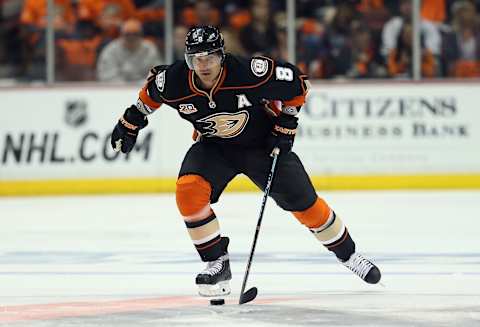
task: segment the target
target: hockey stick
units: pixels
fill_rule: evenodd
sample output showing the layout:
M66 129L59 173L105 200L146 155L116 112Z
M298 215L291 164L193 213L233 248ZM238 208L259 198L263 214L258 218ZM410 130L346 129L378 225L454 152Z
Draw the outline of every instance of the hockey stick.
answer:
M278 157L280 151L277 147L273 149L272 154L273 159L271 168L268 177L261 206L260 212L254 236L253 242L244 277L241 290L239 301L239 305L249 302L255 299L257 295L258 291L256 287L251 288L245 292L246 283L248 278L251 265L257 241L260 229L264 211L272 183Z

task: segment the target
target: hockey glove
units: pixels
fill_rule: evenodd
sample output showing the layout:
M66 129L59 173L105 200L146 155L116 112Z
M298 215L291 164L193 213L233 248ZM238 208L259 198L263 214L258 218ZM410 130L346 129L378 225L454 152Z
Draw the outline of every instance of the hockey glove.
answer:
M298 118L294 116L280 113L282 114L275 118L273 129L268 141L268 148L270 152L277 146L280 150L280 154L286 154L290 152L292 148L296 131L298 124Z
M132 150L134 146L140 129L144 128L148 123L146 116L139 111L135 105L133 105L127 108L123 116L119 120L114 129L112 133L111 140L111 145L114 151L120 151L123 153L128 153Z

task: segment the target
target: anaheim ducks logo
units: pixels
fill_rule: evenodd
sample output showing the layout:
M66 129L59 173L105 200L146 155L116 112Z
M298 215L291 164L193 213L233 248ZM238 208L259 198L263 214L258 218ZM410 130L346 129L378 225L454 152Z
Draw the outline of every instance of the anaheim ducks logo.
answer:
M228 138L232 138L238 135L242 132L246 125L249 119L249 115L247 111L244 110L236 113L219 113L208 116L197 121L198 122L208 124L205 128L206 132L202 133L203 136L212 137Z

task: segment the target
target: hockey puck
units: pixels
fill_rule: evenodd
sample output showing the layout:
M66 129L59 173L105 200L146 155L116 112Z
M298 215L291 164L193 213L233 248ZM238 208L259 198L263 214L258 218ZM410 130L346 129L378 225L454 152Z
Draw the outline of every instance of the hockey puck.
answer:
M210 305L223 305L225 304L225 300L223 299L213 299L211 300L210 301Z

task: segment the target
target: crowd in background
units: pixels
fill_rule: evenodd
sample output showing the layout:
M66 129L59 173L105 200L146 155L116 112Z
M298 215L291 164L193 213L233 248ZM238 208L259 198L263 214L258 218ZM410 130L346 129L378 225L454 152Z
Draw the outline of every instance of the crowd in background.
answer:
M296 59L298 66L312 78L408 78L412 76L412 0L296 0ZM56 81L101 81L126 82L143 80L151 66L165 63L165 37L164 33L165 5L164 0L54 0L54 12ZM174 59L182 59L186 31L193 25L209 24L220 27L225 38L227 52L246 56L261 54L284 60L288 60L286 0L224 0L174 0ZM480 15L480 0L421 0L421 71L423 77L480 77ZM0 79L10 78L20 81L45 80L47 7L47 0L0 0L0 36L3 40L0 45Z

